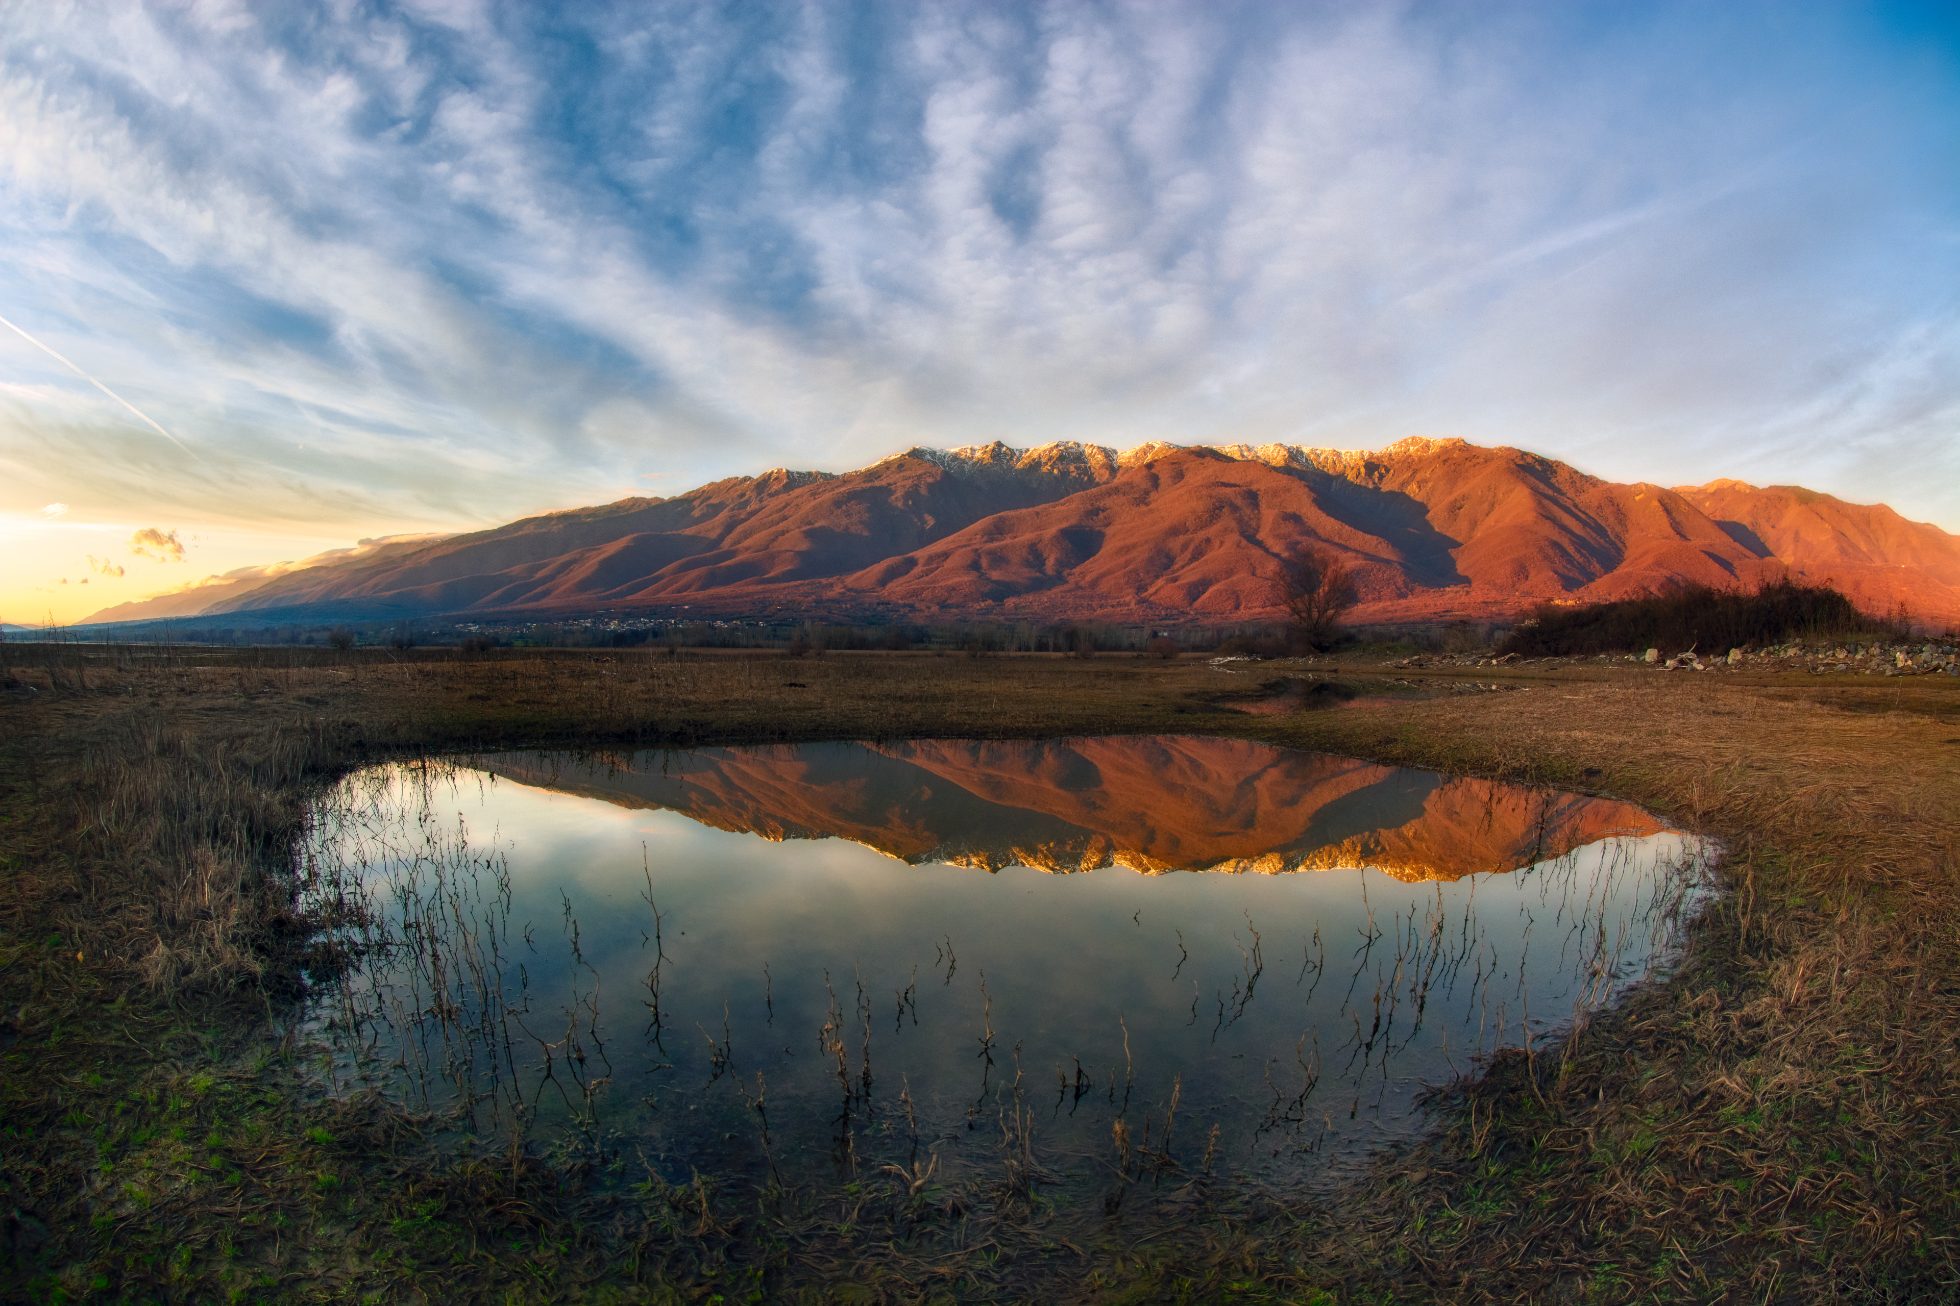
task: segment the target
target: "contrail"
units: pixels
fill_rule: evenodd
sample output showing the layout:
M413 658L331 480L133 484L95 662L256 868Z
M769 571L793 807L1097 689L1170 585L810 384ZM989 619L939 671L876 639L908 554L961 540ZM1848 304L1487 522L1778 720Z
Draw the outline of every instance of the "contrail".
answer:
M1 314L0 323L29 343L55 359L109 398L116 402L192 458L197 459L197 454L160 424L75 363Z

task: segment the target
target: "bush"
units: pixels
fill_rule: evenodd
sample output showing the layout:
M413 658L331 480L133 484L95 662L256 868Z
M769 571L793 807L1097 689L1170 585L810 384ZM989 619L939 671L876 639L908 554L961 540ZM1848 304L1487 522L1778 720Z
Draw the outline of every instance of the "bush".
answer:
M804 623L791 633L785 652L790 658L801 658L807 656L822 656L827 646L827 630L815 623Z
M1286 634L1276 631L1241 631L1230 634L1218 642L1216 650L1220 655L1254 657L1283 657L1289 650L1289 642Z
M1681 586L1653 596L1572 607L1544 606L1506 638L1499 651L1529 656L1566 655L1638 651L1651 647L1678 651L1694 648L1717 655L1729 649L1875 630L1878 624L1862 616L1844 595L1827 586L1804 584L1786 579L1766 584L1756 591L1722 590L1703 585Z

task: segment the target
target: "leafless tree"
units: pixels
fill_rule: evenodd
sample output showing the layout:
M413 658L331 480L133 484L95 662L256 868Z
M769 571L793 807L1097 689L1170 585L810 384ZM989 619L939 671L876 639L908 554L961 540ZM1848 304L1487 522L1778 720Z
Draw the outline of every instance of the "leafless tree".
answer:
M1339 635L1341 617L1359 601L1350 566L1330 549L1304 543L1280 555L1279 602L1288 615L1291 638L1296 645L1317 650L1331 645Z

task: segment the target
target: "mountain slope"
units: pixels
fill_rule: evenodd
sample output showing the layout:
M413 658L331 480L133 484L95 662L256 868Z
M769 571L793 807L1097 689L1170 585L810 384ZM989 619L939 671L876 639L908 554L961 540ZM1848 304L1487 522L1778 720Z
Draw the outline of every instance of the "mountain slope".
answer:
M600 507L550 514L430 544L420 551L349 565L293 573L214 610L229 611L327 605L407 613L677 604L729 592L748 593L853 571L894 551L921 546L985 516L1068 493L1098 476L1098 467L1063 450L1050 458L1006 459L985 474L916 450L843 475L776 470L758 477L731 478L671 499L631 499Z
M1410 441L1331 471L1313 462L1241 457L1206 448L1154 451L1104 484L1054 502L990 517L930 547L892 558L849 578L833 596L874 595L902 609L931 610L993 604L1017 616L1150 618L1183 615L1219 619L1273 615L1280 556L1302 544L1334 550L1353 566L1364 613L1381 617L1515 610L1528 601L1566 596L1618 598L1676 578L1723 585L1766 575L1762 560L1675 492L1656 487L1611 485L1534 455L1452 441Z
M1795 486L1756 487L1736 480L1721 480L1679 491L1752 552L1783 563L1800 578L1832 584L1869 612L1891 613L1902 606L1914 616L1952 619L1960 610L1960 538L1927 524L1909 521L1885 505L1859 505Z
M999 444L947 452L916 448L847 474L781 471L723 480L670 499L638 499L535 517L467 535L393 543L214 587L207 596L175 595L111 610L119 620L194 612L321 618L447 615L549 618L606 611L729 616L884 613L918 619L1225 621L1276 617L1279 558L1304 543L1336 552L1354 568L1362 621L1512 615L1548 599L1585 601L1641 594L1672 583L1752 584L1787 574L1837 583L1869 610L1890 613L1903 601L1921 620L1960 622L1960 538L1891 513L1791 487L1620 485L1527 451L1414 438L1368 454L1273 445L1187 448L1156 443L1125 452L1065 442L1022 452Z
M413 553L445 537L418 535L365 540L350 548L333 550L296 563L243 568L197 582L176 591L107 608L88 618L92 623L191 616L235 610L283 578L305 573L316 577Z

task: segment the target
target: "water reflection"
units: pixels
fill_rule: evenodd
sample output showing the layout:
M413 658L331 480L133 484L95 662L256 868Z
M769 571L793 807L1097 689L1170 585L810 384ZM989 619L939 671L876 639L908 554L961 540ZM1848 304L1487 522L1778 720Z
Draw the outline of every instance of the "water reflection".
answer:
M1093 1187L1113 1201L1138 1178L1226 1169L1307 1182L1412 1123L1419 1088L1608 1001L1660 957L1692 883L1697 843L1629 805L1216 739L1155 737L1008 743L930 740L601 755L517 754L374 768L352 776L316 808L304 851L314 901L337 909L350 966L323 987L315 1017L338 1051L338 1073L449 1111L472 1130L534 1132L648 1162L670 1178L879 1174L911 1186L983 1171L1012 1184Z
M1608 837L1658 835L1665 826L1630 804L1277 748L1249 741L1173 736L1034 741L936 740L703 749L642 755L501 754L474 760L473 766L520 783L600 798L612 804L667 809L720 829L783 839L845 838L911 863L938 862L997 870L1014 864L1059 873L1117 865L1144 872L1183 870L1279 872L1367 866L1419 881L1527 866Z

